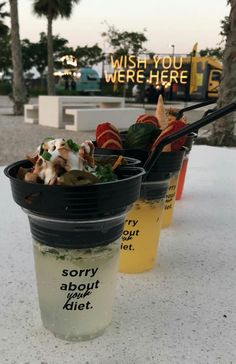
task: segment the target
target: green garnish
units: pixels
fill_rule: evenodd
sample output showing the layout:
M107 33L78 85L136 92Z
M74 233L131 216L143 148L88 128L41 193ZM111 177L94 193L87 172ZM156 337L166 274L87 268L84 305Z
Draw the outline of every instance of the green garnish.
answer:
M41 156L43 154L44 150L44 144L43 142L40 146L39 156L40 155Z
M52 140L56 139L52 137L46 137L41 144L40 147L39 155L42 156L42 155L44 151L44 143L45 143L51 140Z
M46 151L44 151L41 156L43 156L41 157L47 161L51 161L50 160L52 156L52 154Z
M110 164L105 164L107 165L99 165L97 166L95 174L98 179L99 177L99 181L102 182L108 182L117 180L117 176L114 173Z
M77 143L75 143L72 139L68 139L66 142L66 144L73 152L77 152L79 151L79 147Z

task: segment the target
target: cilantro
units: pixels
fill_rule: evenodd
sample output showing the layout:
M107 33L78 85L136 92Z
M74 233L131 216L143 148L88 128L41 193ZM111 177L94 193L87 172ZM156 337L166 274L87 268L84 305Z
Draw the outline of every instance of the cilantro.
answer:
M77 152L79 151L79 147L77 143L75 143L72 139L68 139L66 142L66 144L73 152Z
M110 164L105 164L107 165L99 165L97 166L95 174L98 179L99 177L100 182L108 182L117 180L117 176L114 173Z
M42 158L48 161L51 159L52 155L52 154L46 151L44 151L41 156L42 156Z

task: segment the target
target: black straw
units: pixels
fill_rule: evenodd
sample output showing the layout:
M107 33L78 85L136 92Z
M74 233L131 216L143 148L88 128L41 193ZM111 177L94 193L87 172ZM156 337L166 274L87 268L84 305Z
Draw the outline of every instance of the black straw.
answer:
M216 103L216 100L210 100L200 103L192 105L188 107L184 108L180 110L179 111L176 116L176 120L178 120L183 116L184 112L200 108L206 106Z

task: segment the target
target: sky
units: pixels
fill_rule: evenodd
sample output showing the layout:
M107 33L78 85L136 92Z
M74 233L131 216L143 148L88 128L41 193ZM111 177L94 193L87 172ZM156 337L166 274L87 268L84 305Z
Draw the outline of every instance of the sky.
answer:
M187 53L191 51L194 44L198 42L199 49L203 49L207 47L215 47L221 42L220 29L220 20L229 14L230 7L226 5L227 0L147 0L143 1L139 0L81 0L80 5L75 5L72 16L69 20L63 19L59 19L54 22L53 29L54 34L58 34L69 41L69 45L74 47L78 45L92 45L97 43L108 52L108 48L100 34L107 30L106 22L120 30L134 31L141 32L146 28L146 36L149 40L144 44L148 51L156 53L171 53L171 44L175 46L175 53ZM46 20L35 16L32 12L32 6L33 0L18 0L18 4L20 25L20 32L21 38L26 38L36 42L39 38L39 33L46 30Z

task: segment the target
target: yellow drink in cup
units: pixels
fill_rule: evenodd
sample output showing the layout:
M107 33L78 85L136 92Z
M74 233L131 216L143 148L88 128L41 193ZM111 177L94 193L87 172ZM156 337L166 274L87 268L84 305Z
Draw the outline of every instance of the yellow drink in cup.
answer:
M126 217L122 238L119 266L119 271L125 273L139 273L150 270L154 267L156 259L160 233L162 219L162 215L164 207L165 195L168 185L168 179L163 181L155 182L146 182L142 184L141 193L141 197L136 201Z
M179 171L178 173L173 174L170 179L169 186L167 191L164 209L162 223L162 228L166 228L167 227L171 224L173 217L173 213L175 204L176 196L176 191L178 180Z

